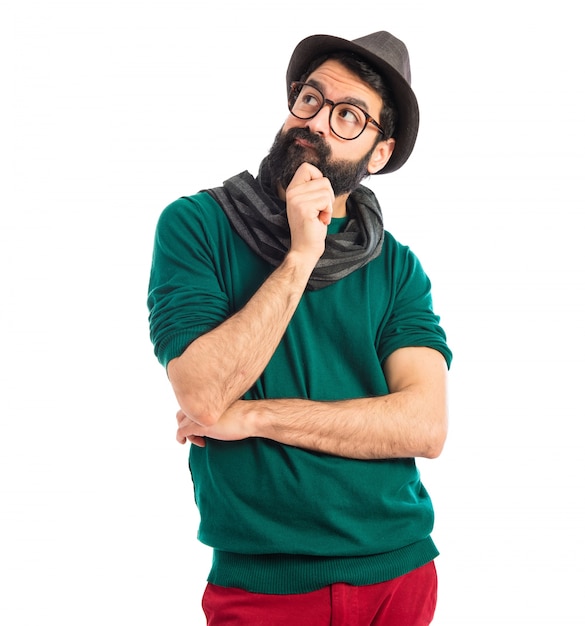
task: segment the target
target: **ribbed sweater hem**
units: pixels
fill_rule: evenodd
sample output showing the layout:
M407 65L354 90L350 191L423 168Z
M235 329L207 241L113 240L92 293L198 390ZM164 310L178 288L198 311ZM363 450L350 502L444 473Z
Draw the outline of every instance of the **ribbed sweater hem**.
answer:
M357 557L323 557L281 554L253 555L214 550L212 567L208 579L211 583L225 587L235 587L258 593L281 594L307 593L337 582L343 582L355 585L368 585L386 581L403 575L433 560L439 553L431 538L427 537L423 540L391 552Z

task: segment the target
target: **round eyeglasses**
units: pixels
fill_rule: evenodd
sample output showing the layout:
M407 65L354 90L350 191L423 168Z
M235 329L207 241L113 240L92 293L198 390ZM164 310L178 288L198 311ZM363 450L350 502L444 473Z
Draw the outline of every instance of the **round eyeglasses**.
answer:
M311 84L300 82L291 83L288 101L288 107L291 114L297 118L305 120L315 117L327 103L331 108L329 118L330 127L333 133L342 139L351 140L358 138L366 128L369 122L377 131L384 135L382 127L367 113L360 107L350 102L334 102L326 98L318 88Z

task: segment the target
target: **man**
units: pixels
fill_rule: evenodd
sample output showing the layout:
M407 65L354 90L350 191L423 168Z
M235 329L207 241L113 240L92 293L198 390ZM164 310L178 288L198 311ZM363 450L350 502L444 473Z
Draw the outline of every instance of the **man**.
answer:
M179 404L177 440L191 443L189 462L201 518L198 538L215 549L203 603L209 625L424 625L432 621L436 599L435 546L431 538L434 510L416 469L415 457L435 458L442 451L447 429L446 373L452 357L431 302L430 283L415 255L383 229L381 210L373 193L359 182L369 175L393 172L405 163L414 147L418 126L418 104L410 86L409 56L403 43L385 31L351 41L319 34L302 41L294 50L287 72L289 114L256 178L245 172L226 181L224 185L172 203L161 216L156 233L149 296L151 334L157 357L165 367ZM252 84L240 104L249 116L257 109L257 95Z

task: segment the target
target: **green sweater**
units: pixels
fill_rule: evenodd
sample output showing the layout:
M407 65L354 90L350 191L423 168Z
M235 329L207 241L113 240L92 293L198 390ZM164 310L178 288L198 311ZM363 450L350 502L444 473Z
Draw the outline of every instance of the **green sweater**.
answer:
M303 593L340 581L352 584L371 584L397 577L432 560L438 553L430 537L434 519L432 504L422 483L414 459L355 460L318 453L257 437L235 442L208 441L205 448L191 446L189 460L196 501L200 513L199 540L215 549L209 582L266 593ZM381 254L365 266L327 288L305 292L281 342L260 378L244 397L249 400L290 397L326 401L383 395L389 392L381 364L394 350L408 346L429 346L441 352L449 365L452 357L431 303L430 283L415 255L386 232ZM165 366L192 342L244 306L274 268L255 254L232 229L222 209L207 193L179 199L163 210L156 231L148 300L151 334L157 359ZM342 229L346 220L334 218L329 232Z

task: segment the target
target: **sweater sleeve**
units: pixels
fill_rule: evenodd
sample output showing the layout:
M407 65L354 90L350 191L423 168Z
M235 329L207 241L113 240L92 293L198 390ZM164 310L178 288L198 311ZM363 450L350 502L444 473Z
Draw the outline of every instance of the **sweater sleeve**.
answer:
M398 246L393 265L393 297L386 324L383 331L379 350L382 361L394 351L400 348L416 346L433 348L442 353L449 368L452 360L452 353L447 344L445 332L441 326L439 316L434 313L431 291L431 283L419 260L407 246Z
M212 240L214 235L209 214L212 201L206 194L181 198L172 203L162 212L156 228L147 302L149 312L150 334L156 357L165 368L169 361L178 356L198 337L221 323L229 313L228 300L220 282L216 256Z

